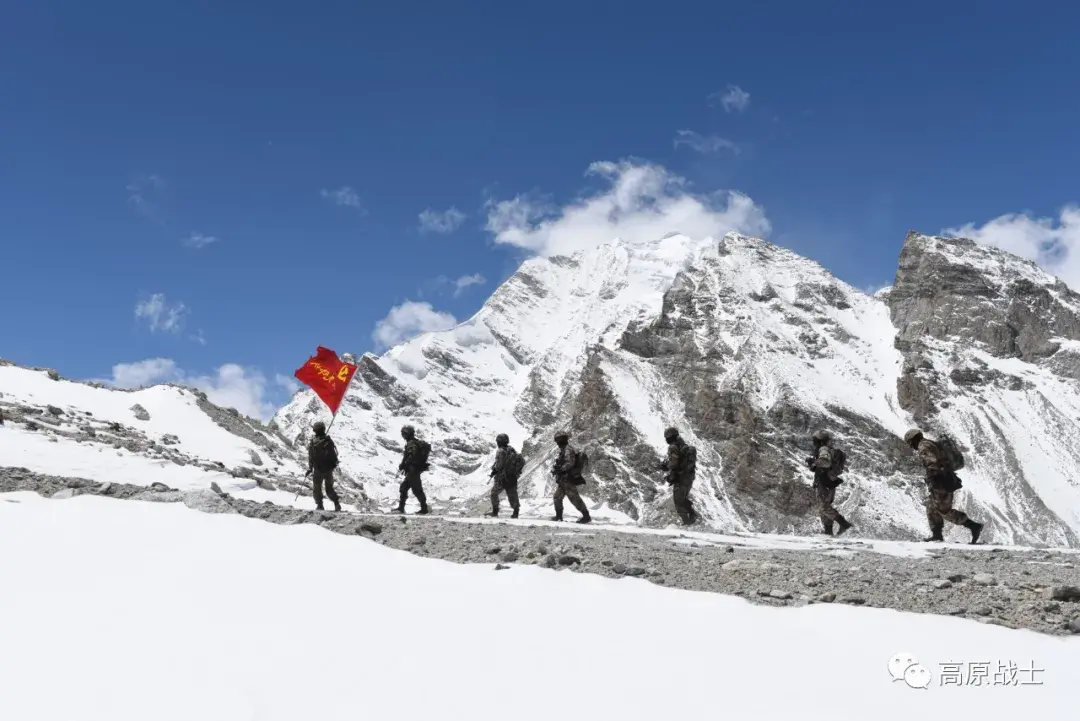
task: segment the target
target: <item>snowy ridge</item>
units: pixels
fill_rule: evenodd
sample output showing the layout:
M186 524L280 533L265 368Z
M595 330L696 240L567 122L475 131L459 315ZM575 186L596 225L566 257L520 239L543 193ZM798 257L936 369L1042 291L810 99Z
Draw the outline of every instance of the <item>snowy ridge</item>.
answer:
M5 418L0 430L0 466L21 467L37 473L147 486L157 482L179 490L208 488L211 483L239 497L292 505L294 494L288 485L302 479L305 467L284 438L253 420L213 405L199 392L171 384L130 391L51 377L48 371L0 364L0 410Z
M1015 297L1007 327L1018 325L1021 345L1039 333L1021 326L1032 314L1019 305L1031 287L1044 288L1063 309L1080 309L1071 291L1027 261L965 241L911 234L905 245L896 282L871 296L835 278L818 264L759 239L730 234L719 240L672 236L653 243L611 242L573 257L533 258L498 289L476 315L453 330L416 337L380 357L366 356L334 429L347 468L377 498L396 500L401 425L411 423L433 443L433 469L425 478L428 493L467 514L483 510L496 433L507 432L528 461L520 489L526 509L539 513L550 506L551 433L565 427L592 458L592 475L583 495L599 520L664 525L673 521L669 490L657 481L665 425L675 425L700 450L696 500L714 529L806 533L818 528L803 458L813 429L827 426L849 454L847 481L838 494L838 507L866 533L885 538L908 538L925 530L920 467L900 438L906 429L922 422L931 433L945 429L971 448L961 506L989 518L995 542L1080 545L1080 491L1072 479L1080 465L1080 394L1068 374L1053 368L1080 346L1065 311L1053 312L1056 349L1047 362L990 355L975 332L1010 338L1004 319L971 319L965 302L990 310ZM950 380L946 395L918 391L912 379L952 373L970 361L1027 379L1024 390L976 391ZM326 411L304 390L275 417L287 438L304 441L310 423ZM927 299L911 285L931 273L952 304Z

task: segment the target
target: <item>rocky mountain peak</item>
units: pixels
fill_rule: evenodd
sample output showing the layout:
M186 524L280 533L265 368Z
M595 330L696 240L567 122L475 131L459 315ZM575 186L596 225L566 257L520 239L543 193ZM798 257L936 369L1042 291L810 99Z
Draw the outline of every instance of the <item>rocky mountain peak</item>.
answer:
M894 285L871 296L839 280L818 263L760 239L730 233L718 239L672 235L653 242L614 241L569 257L532 258L499 287L475 316L452 330L413 338L378 358L365 356L335 430L346 466L375 496L394 497L401 425L407 421L434 444L428 492L467 513L482 511L496 433L506 432L528 459L520 490L524 502L546 512L552 488L547 470L555 450L550 438L557 428L570 428L575 445L588 449L593 469L586 495L596 517L663 525L675 519L668 488L661 483L657 466L664 449L663 428L673 424L698 448L699 470L695 493L702 515L717 528L805 532L817 529L805 459L811 432L825 426L848 452L850 469L840 493L842 512L866 532L881 537L910 537L925 525L919 465L900 438L910 424L924 424L929 432L948 429L972 454L964 481L971 513L989 518L996 542L1025 539L1075 543L1080 525L1080 498L1072 480L1080 463L1080 394L1075 386L1079 303L1076 294L1029 262L967 241L911 233L905 240ZM320 413L304 392L278 414L279 425L294 438ZM1042 438L1058 436L1052 448Z

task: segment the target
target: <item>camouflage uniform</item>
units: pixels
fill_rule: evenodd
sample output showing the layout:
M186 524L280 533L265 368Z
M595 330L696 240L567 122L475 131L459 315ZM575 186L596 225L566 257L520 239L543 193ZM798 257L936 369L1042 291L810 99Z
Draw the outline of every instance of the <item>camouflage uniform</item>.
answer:
M568 498L570 502L582 515L582 521L587 522L591 517L588 509L578 492L577 486L584 484L584 479L579 475L574 475L572 471L577 458L577 451L568 443L561 448L555 463L554 472L556 480L556 488L553 498L555 510L555 520L562 520L563 510L563 499Z
M958 482L952 463L938 444L923 437L921 430L916 428L908 431L903 438L916 452L925 469L928 494L925 503L931 535L926 541L943 541L943 530L945 519L956 525L963 525L972 532L971 544L977 543L983 528L982 524L971 519L964 513L953 508L954 492Z
M419 443L415 437L411 437L406 442L401 463L398 471L404 471L405 476L399 487L399 505L398 510L403 512L410 490L414 494L421 506L420 513L427 513L428 509L425 493L422 486L421 475L423 471L422 465L416 460L420 453Z
M944 459L941 450L935 442L924 438L918 443L917 452L920 460L924 465L928 490L928 496L925 502L928 520L932 531L935 535L941 535L945 519L956 525L969 525L967 514L953 508L954 492L945 489L953 487L955 473Z
M508 501L513 511L512 517L518 517L520 508L517 486L516 482L511 483L507 481L504 469L510 451L509 447L499 447L490 474L494 481L491 493L492 515L497 516L499 512L500 495L505 490Z
M672 486L673 500L676 509L684 525L690 525L696 522L698 518L690 499L690 493L695 479L696 469L683 467L682 461L687 445L681 437L676 435L669 443L666 467L667 471L665 481Z
M833 464L833 450L830 446L830 436L825 433L819 433L816 442L820 444L814 456L808 460L810 468L814 473L813 487L817 509L825 534L832 535L834 523L839 523L841 533L847 530L851 525L834 506L835 496L835 490L838 483L830 476L829 471Z
M315 443L324 437L332 449L334 446L333 441L328 436L316 434L308 444L308 451L309 469L312 473L313 495L317 509L323 509L323 487L325 486L326 495L332 502L336 510L341 511L340 500L333 486L334 480L333 473L335 469L322 467L316 462Z

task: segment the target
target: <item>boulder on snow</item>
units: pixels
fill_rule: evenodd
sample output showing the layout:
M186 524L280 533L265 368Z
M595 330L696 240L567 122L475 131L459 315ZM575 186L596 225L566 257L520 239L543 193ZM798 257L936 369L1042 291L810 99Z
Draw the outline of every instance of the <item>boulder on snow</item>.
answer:
M76 494L75 489L69 488L65 488L58 491L51 496L52 499L60 500L73 498Z
M212 481L210 485L211 490L215 493L221 495L223 492L221 488L217 482Z
M58 407L50 404L51 405L47 405L47 411L54 416L60 416L64 414L64 411Z
M183 495L182 502L189 508L207 513L236 513L237 511L223 498L212 490L208 489L199 489L186 492Z
M47 369L46 372L47 376L52 380L57 381L60 379L59 373L54 369Z
M249 452L250 461L253 465L258 466L262 466L263 462L261 458L257 452L253 449L249 449L248 454Z
M136 403L130 409L134 414L137 420L144 421L150 420L150 415L147 410L140 405Z
M152 482L149 487L151 491L160 492L165 492L173 490L168 486L161 482Z

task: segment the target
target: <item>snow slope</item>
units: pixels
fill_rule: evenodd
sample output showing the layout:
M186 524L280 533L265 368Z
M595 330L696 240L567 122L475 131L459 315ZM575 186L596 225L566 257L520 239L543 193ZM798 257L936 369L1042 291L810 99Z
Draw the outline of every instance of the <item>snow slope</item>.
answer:
M242 517L194 513L179 506L88 497L53 502L25 492L0 498L0 703L0 718L24 721L145 721L406 718L645 720L710 717L772 719L908 721L913 718L1062 718L1073 705L1080 676L1080 638L1059 638L945 617L825 604L794 609L754 606L738 598L675 590L628 578L617 580L517 566L502 572L426 559L310 526L277 526ZM941 662L1017 664L1019 685L941 686ZM918 690L890 677L887 661L899 652L912 655L931 673L929 687Z
M838 492L838 506L861 533L881 538L910 538L926 530L920 467L901 439L905 430L926 419L930 434L946 429L971 449L959 506L990 522L985 538L993 542L1080 546L1080 387L1059 368L1078 341L1062 337L1054 365L996 355L982 362L1026 378L1025 388L975 389L951 382L930 420L921 417L909 380L930 365L947 379L984 351L978 333L1030 336L1031 312L978 320L974 332L956 333L972 320L966 298L993 308L1035 283L1071 308L1061 285L1027 261L964 241L910 237L901 263L915 259L950 272L933 281L939 293L959 300L953 309L920 300L905 317L905 331L932 345L909 322L912 318L944 336L935 354L906 357L894 320L899 296L923 298L901 271L893 288L869 295L837 279L819 264L759 239L730 234L719 240L672 236L650 243L615 241L570 257L532 258L504 283L473 318L452 330L418 336L378 357L365 356L334 430L348 471L365 482L370 495L389 501L397 497L400 427L408 422L433 444L432 471L424 477L428 493L467 514L484 508L495 435L505 431L528 460L520 491L531 513L549 506L553 431L567 427L592 458L592 474L583 494L593 513L604 520L664 525L674 520L669 490L657 481L665 425L676 425L699 452L696 500L712 528L804 533L817 531L809 474L802 462L813 430L828 427L849 454L847 482ZM303 390L274 417L286 437L303 442L312 421L329 416L313 394Z
M45 371L0 364L0 409L7 419L0 427L0 466L19 467L45 474L148 486L156 482L181 490L209 487L213 482L232 495L293 505L295 494L274 488L289 479L302 479L306 464L301 463L283 438L247 420L216 407L190 389L165 384L132 392L50 377ZM150 417L140 421L132 407L139 405ZM302 499L296 503L310 505L310 499Z

